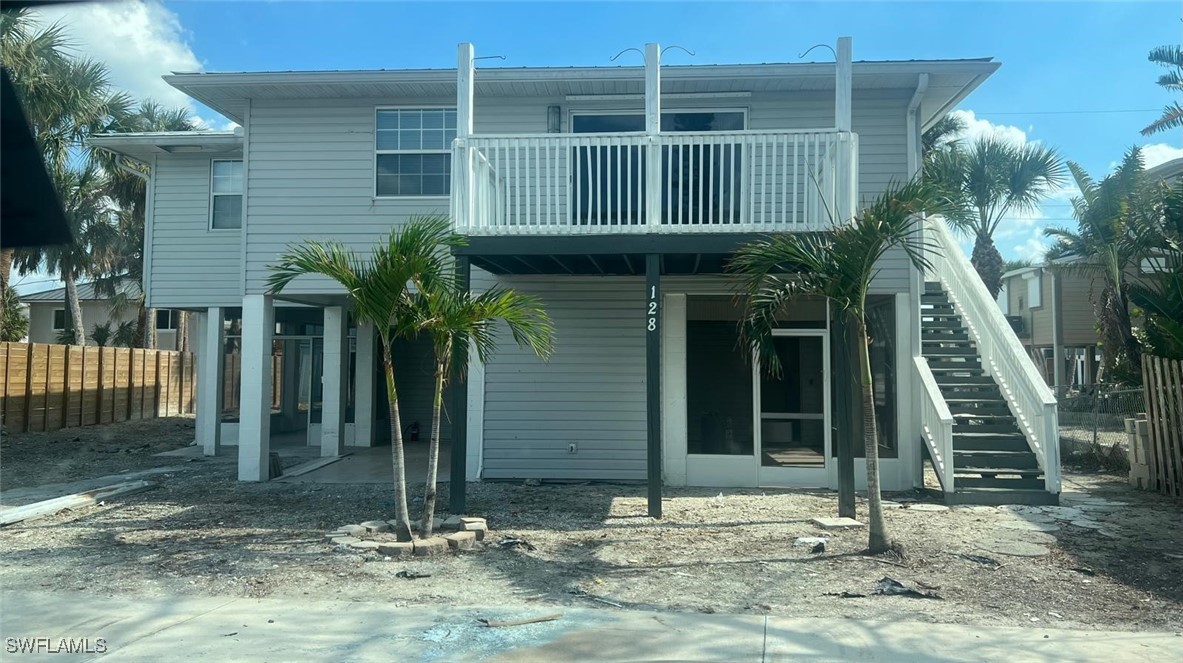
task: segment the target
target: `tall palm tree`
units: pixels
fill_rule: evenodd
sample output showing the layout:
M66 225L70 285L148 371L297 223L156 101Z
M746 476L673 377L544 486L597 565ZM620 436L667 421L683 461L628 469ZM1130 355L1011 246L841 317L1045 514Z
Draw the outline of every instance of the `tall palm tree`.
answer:
M917 216L923 213L941 213L945 211L939 188L922 179L890 186L850 222L837 224L822 234L793 233L779 234L742 246L729 268L741 277L740 293L747 301L741 333L757 360L775 375L780 371L779 360L772 341L777 315L793 298L810 295L825 297L847 325L856 332L858 351L858 377L861 390L869 517L869 553L885 552L890 546L882 512L878 466L878 437L867 328L867 296L879 260L890 251L903 250L913 265L923 270L931 266L924 252L935 249L923 241Z
M437 496L437 479L440 437L440 420L443 392L454 365L466 367L470 343L482 363L490 359L498 346L498 326L504 323L518 346L530 349L543 360L549 359L553 348L553 326L539 299L497 286L480 295L473 295L454 280L440 281L435 287L420 287L414 299L415 328L429 335L433 347L435 388L423 512L420 527L420 534L424 539L431 536ZM463 481L465 477L453 477L452 481Z
M411 307L411 288L414 283L433 285L447 278L445 257L448 247L459 245L463 239L451 232L451 222L445 217L425 216L411 218L407 224L392 231L386 241L375 246L369 256L361 256L337 242L306 241L292 246L270 268L272 272L267 281L270 293L278 294L300 276L321 275L336 281L346 290L345 298L357 322L374 324L382 345L382 359L387 391L391 434L396 513L396 536L403 541L411 540L402 431L391 345L396 338L414 332L414 322Z
M57 188L65 206L74 205L74 211L66 210L74 229L90 228L97 219L82 221L93 201L89 200L92 183L103 174L78 165L78 161L89 162L92 155L83 142L86 136L100 131L127 114L131 106L130 96L112 89L106 66L93 60L75 57L69 53L73 45L66 39L62 25L42 26L36 22L35 15L25 10L0 12L0 63L8 69L15 89L22 102L30 127L45 160L51 180L59 187L76 187L73 191ZM32 270L48 256L68 271L62 275L96 275L102 272L75 249L92 246L98 237L75 237L76 248L62 247L29 251L20 256L8 250L0 253L0 269L4 274L5 284L14 259L22 271ZM80 315L75 283L66 280L67 309ZM86 333L76 333L76 340L84 344ZM70 329L83 329L79 319ZM57 259L70 254L65 263Z
M961 135L967 127L966 123L959 115L947 114L922 134L922 153L925 160L929 159L939 151L957 148L961 140Z
M1183 49L1179 46L1168 45L1155 48L1148 55L1148 60L1169 69L1157 79L1157 84L1170 92L1177 94L1183 92ZM1140 131L1143 136L1147 136L1174 128L1183 127L1183 108L1178 101L1173 101L1163 108L1162 116Z
M1103 349L1103 374L1121 382L1140 382L1140 349L1130 316L1129 273L1135 270L1146 252L1148 236L1138 230L1135 217L1147 184L1140 149L1135 147L1129 150L1116 170L1098 184L1077 163L1069 162L1068 167L1082 194L1072 201L1077 230L1055 227L1045 229L1045 235L1056 240L1048 253L1049 263L1058 264L1057 268L1099 278L1104 286L1094 303Z
M937 152L924 165L925 176L942 189L953 206L947 218L955 229L974 238L971 262L991 295L996 298L1001 288L1004 262L992 238L1007 213L1032 211L1052 192L1064 182L1066 173L1062 161L1054 149L1033 143L1016 144L993 136L979 139L967 147Z
M87 338L77 290L77 282L83 278L95 278L109 269L117 236L112 220L114 211L107 196L106 180L102 172L94 162L90 162L78 169L51 169L50 176L63 204L64 214L74 240L68 244L42 247L18 252L15 262L18 270L22 275L41 269L58 276L65 284L65 298L68 309L66 336L79 345L85 345Z

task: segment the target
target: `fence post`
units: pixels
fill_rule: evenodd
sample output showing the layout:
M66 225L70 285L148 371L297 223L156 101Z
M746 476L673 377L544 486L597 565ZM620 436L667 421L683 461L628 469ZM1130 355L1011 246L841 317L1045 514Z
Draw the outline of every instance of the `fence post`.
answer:
M35 346L35 343L29 343L27 347L25 383L25 394L24 411L23 432L29 432L31 428L32 390L33 359Z

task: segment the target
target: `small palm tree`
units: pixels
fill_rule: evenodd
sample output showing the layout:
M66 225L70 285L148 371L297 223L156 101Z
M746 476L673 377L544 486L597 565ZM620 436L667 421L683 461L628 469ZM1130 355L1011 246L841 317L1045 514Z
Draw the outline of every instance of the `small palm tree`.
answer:
M1059 264L1058 269L1079 273L1099 279L1104 286L1094 304L1103 348L1103 374L1117 381L1139 383L1141 372L1141 353L1130 314L1129 273L1136 270L1147 249L1148 233L1139 232L1136 216L1141 208L1147 184L1140 150L1136 147L1130 149L1116 170L1098 184L1078 164L1070 162L1068 167L1082 194L1072 201L1077 230L1055 227L1045 229L1045 235L1056 240L1048 253L1049 261Z
M374 324L382 345L382 358L389 407L396 510L396 536L403 541L411 540L410 518L408 509L403 438L391 345L395 338L413 332L413 317L411 311L411 286L415 283L436 283L445 278L447 248L461 243L463 239L452 233L450 221L444 216L413 217L403 226L393 230L386 241L375 246L367 260L339 243L309 240L289 247L279 259L267 281L270 293L278 294L296 278L307 275L322 275L336 281L345 289L347 301L356 322Z
M499 323L504 323L518 346L530 348L542 360L548 359L553 349L553 326L539 299L497 286L480 295L474 295L449 278L431 287L422 287L415 298L416 327L427 334L432 342L435 359L435 390L423 513L420 528L421 537L431 537L437 493L440 421L443 391L454 366L467 366L469 346L474 348L481 362L488 361L497 348ZM464 477L452 477L452 481L464 481Z
M1168 68L1168 72L1161 75L1157 80L1157 84L1170 92L1177 94L1183 92L1183 49L1179 46L1161 46L1152 50L1147 57L1152 62ZM1183 108L1177 100L1165 106L1161 117L1140 131L1143 136L1147 136L1174 128L1183 127Z
M96 323L93 327L90 337L99 348L106 347L112 344L114 333L111 323L109 321L100 324Z
M746 297L747 305L740 332L761 364L775 375L781 368L772 341L777 315L793 298L810 295L825 297L849 327L856 331L858 343L858 378L861 385L869 514L869 553L885 552L890 546L883 517L878 470L878 439L867 330L867 296L879 260L891 250L903 250L913 265L923 270L930 266L924 250L933 250L923 242L917 216L923 212L938 213L945 211L938 187L920 179L890 187L848 223L838 224L826 232L814 234L798 233L780 234L743 246L729 267L742 278L740 293Z
M1004 262L992 238L1001 222L1008 213L1034 211L1039 203L1064 182L1066 173L1062 161L1054 149L1033 143L1018 145L992 136L978 140L967 147L938 151L924 165L925 177L941 188L952 205L947 219L955 229L975 239L971 261L992 297L997 297L1001 287Z
M28 334L29 320L24 313L22 305L15 290L8 288L0 292L0 341L19 342Z

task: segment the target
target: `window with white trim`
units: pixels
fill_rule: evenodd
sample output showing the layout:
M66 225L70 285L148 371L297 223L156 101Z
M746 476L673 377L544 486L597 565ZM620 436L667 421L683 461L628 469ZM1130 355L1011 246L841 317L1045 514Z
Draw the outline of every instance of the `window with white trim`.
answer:
M211 176L210 225L211 229L240 229L242 224L243 162L239 160L212 160L211 165Z
M452 108L406 108L402 109L378 109L376 113L375 136L375 196L380 197L425 196L448 196L450 191L451 161L451 145L456 135L456 110Z
M1037 308L1042 306L1042 272L1036 272L1033 274L1024 276L1027 288L1027 294L1028 306L1031 308Z
M179 316L177 311L168 309L157 309L155 325L157 330L178 330Z

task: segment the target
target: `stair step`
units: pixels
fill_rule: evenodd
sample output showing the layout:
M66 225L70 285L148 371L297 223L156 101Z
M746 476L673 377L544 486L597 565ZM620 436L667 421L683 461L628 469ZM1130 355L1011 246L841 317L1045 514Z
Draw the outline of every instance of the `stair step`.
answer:
M955 438L958 434L971 433L996 433L1001 434L1020 433L1017 424L985 423L972 424L966 423L954 423L953 430Z
M922 330L926 332L937 331L952 331L967 332L968 330L960 320L960 318L945 320L922 320Z
M1023 435L1016 432L1010 433L955 433L953 443L954 452L962 451L973 452L1001 451L1022 452L1029 451L1029 446Z
M979 488L964 489L959 483L955 483L956 492L951 494L945 493L945 500L947 505L990 505L994 506L1006 504L1037 505L1043 506L1060 504L1058 494L1047 492L1042 485L1037 489Z
M925 293L938 292L943 292L943 288L940 282L933 281L931 282L925 281Z
M969 413L1009 415L1010 411L1008 405L999 398L991 398L987 397L979 398L946 398L946 404L952 409L957 409Z
M954 466L955 472L986 471L996 468L1005 468L1011 470L1038 470L1038 462L1035 454L1029 451L978 451L958 450L954 448Z
M1015 490L1041 490L1045 488L1045 480L1037 476L1009 478L991 477L965 477L955 476L954 483L955 489L966 488L999 488Z
M922 354L927 357L953 356L958 357L972 357L977 358L978 354L976 348L970 341L961 341L959 346L956 341L950 341L943 345L934 346L926 340Z
M921 312L934 311L954 311L954 305L943 298L939 299L930 299L929 296L922 296L921 307Z
M937 383L943 389L950 389L960 387L977 387L992 386L997 389L997 385L994 382L991 376L983 375L980 370L974 375L950 375L945 372L939 373L935 370L933 370Z
M932 322L949 321L954 321L961 322L961 315L952 311L940 311L926 310L922 309L921 313L922 319L922 324L927 324Z
M966 341L970 340L967 331L961 330L925 330L922 334L922 339L924 342L937 341Z
M981 360L975 356L955 355L943 355L938 357L927 357L930 370L934 371L941 370L981 370Z

